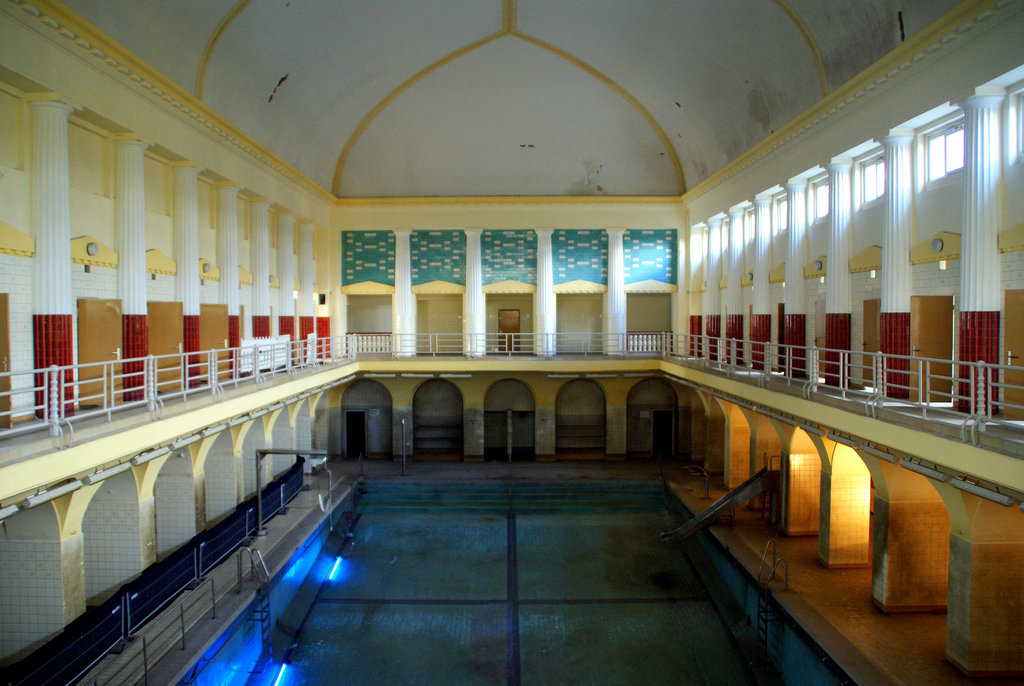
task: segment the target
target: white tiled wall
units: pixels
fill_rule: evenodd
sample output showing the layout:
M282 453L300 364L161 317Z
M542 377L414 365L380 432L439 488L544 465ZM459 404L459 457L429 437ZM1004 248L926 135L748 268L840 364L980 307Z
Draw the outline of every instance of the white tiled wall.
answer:
M32 321L33 310L31 278L32 259L5 255L0 255L0 278L3 290L9 294L9 320L10 352L7 370L25 370L34 368ZM12 410L31 408L34 403L33 393L22 393L12 396ZM13 390L32 387L34 381L30 375L13 377L11 385Z
M192 476L170 475L161 474L157 479L154 487L158 554L162 556L195 536L195 500L193 480Z
M7 656L22 650L39 640L63 629L64 619L63 581L61 571L61 544L56 541L28 541L0 539L0 573L4 577L0 588L0 654Z
M137 502L119 502L105 497L102 492L96 495L90 503L83 521L83 532L85 540L85 573L86 595L90 602L102 602L125 581L141 571L141 555L139 509Z
M147 300L161 302L173 302L177 300L175 288L175 277L162 274L152 274L147 281Z
M238 503L237 492L237 479L235 458L232 453L230 441L218 440L208 454L205 465L205 483L206 515L208 521L213 521L234 510Z

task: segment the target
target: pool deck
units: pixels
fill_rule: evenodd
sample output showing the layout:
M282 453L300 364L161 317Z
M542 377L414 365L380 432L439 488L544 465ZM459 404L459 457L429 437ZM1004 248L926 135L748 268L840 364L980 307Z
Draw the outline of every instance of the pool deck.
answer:
M817 561L817 536L777 538L778 556L786 558L789 565L789 590L775 583L772 593L786 610L858 684L873 685L959 684L981 686L1007 686L1021 683L1015 679L967 678L945 659L945 613L914 613L884 614L871 603L871 568L828 570ZM388 461L365 461L361 466L364 478L376 481L577 481L660 480L662 475L656 462L632 461L586 461L537 463L527 462L515 463L409 462L406 477L401 476L401 464ZM759 512L743 507L737 509L734 525L714 524L708 531L755 577L766 543L776 532L776 527L759 518ZM695 513L709 506L726 491L712 486L709 499L703 500L703 479L684 474L670 463L664 464L664 476L677 496ZM354 478L361 468L356 461L331 463L332 471Z

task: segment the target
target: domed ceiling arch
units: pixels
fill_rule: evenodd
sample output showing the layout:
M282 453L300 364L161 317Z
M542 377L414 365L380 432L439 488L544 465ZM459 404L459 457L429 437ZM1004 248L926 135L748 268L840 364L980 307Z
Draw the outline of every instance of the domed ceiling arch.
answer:
M956 0L717 0L708 3L671 0L447 0L442 4L396 0L209 0L199 3L167 3L162 0L67 0L67 5L188 90L328 190L342 196L495 195L676 195L712 174L953 7ZM515 86L533 88L532 93L497 92L515 71L494 57L497 51L516 62L518 71L543 70ZM457 115L465 136L438 136L438 117ZM521 148L511 141L531 132L551 149ZM483 105L488 87L505 105L497 117ZM379 156L366 151L387 142L402 149L382 149ZM480 144L489 140L508 143L507 151ZM411 104L428 108L418 122ZM532 122L532 131L515 128L520 120ZM461 111L451 105L460 102L477 110Z

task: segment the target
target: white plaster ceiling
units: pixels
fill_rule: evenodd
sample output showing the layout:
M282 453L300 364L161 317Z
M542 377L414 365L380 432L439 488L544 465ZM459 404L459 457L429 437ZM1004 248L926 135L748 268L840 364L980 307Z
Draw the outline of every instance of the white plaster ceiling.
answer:
M673 195L695 185L899 44L901 26L908 39L958 3L952 0L443 0L66 0L69 6L326 188L340 196L609 195Z

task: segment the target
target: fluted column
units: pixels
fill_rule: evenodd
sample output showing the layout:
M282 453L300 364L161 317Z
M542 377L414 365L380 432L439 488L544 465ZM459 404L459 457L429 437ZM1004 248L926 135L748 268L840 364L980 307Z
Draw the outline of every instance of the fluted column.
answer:
M805 289L803 269L806 258L806 198L807 182L801 180L787 184L788 231L787 258L785 268L785 344L799 348L789 350L791 375L797 378L806 377L806 353L803 347L806 343L806 318Z
M1000 110L1004 95L986 95L973 95L964 102L964 142L965 146L960 288L959 293L959 360L965 362L982 361L996 364L999 360L999 339L1001 294L998 237L1001 226L1000 185L1001 181L1000 128ZM959 374L964 381L960 383L960 396L972 395L966 368L960 367ZM976 397L971 397L971 404L962 400L958 404L961 410L981 411L987 409L976 406ZM988 379L988 400L996 399L991 389L992 379Z
M240 346L240 331L239 312L240 308L239 285L239 246L237 212L237 199L238 187L226 184L217 186L217 216L218 264L221 271L219 286L220 301L228 307L228 346L234 348Z
M725 324L726 336L731 341L729 345L732 350L731 361L736 364L742 364L744 360L740 343L743 339L744 320L742 292L745 206L739 206L729 209L728 262L726 293L726 320Z
M829 192L829 230L827 252L826 303L826 348L833 350L851 350L851 320L852 302L849 263L851 255L851 222L852 214L851 161L837 160L828 166ZM841 366L841 355L836 352L827 352L824 357L824 372L826 384L838 387L849 370L849 359Z
M118 291L122 307L122 359L144 358L148 352L147 311L145 198L144 177L144 153L148 145L129 133L114 137L115 171L114 211L116 242L119 257L118 270ZM143 398L139 389L144 383L142 362L124 363L122 384L125 391L123 397L127 402Z
M410 230L394 230L395 238L395 288L393 300L393 332L397 335L396 350L401 355L414 355L416 348L416 339L415 301L412 291L411 277Z
M771 212L772 200L771 196L757 196L754 201L755 211L755 252L753 273L752 312L752 319L750 327L750 339L756 343L766 343L770 342L771 322L770 299L771 242ZM752 352L754 367L761 370L765 369L766 351L764 346L753 345Z
M292 340L296 338L295 334L294 257L294 241L293 237L294 219L292 213L282 212L277 215L278 240L277 245L278 277L280 282L279 293L279 326L278 330L280 335L288 335Z
M708 274L707 253L705 247L708 229L706 224L699 224L690 230L689 237L691 247L689 251L690 263L690 271L687 277L691 282L696 275L698 264L706 283ZM707 293L705 289L698 309L700 313L691 313L689 319L690 344L687 353L690 357L703 357L704 353L702 344L699 338L703 333L703 316L707 311ZM699 250L693 245L693 241L698 241Z
M309 222L299 222L299 243L298 258L300 289L298 304L299 326L299 336L303 341L311 333L315 333L314 280L313 239L313 224Z
M32 119L31 182L32 228L36 250L33 259L33 322L34 364L36 368L73 364L72 296L71 285L70 228L70 177L68 147L68 118L73 109L69 106L55 100L35 100L29 102ZM44 391L37 391L35 401L37 405L44 404L48 394ZM37 388L46 385L46 377L41 374L35 380ZM73 405L67 402L63 408L67 414L73 413ZM73 388L67 387L64 399L73 398ZM72 381L72 371L65 372L65 381Z
M882 353L907 357L886 360L885 395L895 398L909 398L909 366L911 323L910 319L911 273L910 254L912 230L912 193L911 146L914 138L912 132L892 134L883 140L885 175L885 191L882 246L880 341Z
M485 343L486 331L485 298L482 288L481 230L466 230L466 275L463 323L466 338L465 353L474 356L485 355L486 347Z
M536 332L542 335L538 353L544 355L552 355L555 351L554 335L556 331L556 296L554 291L553 274L552 239L553 230L549 229L536 230L537 238L537 277L535 301L535 312Z
M176 291L178 300L182 303L183 325L182 348L184 352L199 351L200 321L198 226L198 180L199 168L188 162L173 163L173 194L172 223L174 235L174 249L177 266ZM199 355L191 355L187 361L187 374L191 385L196 385L201 372Z
M722 335L721 322L721 293L719 284L721 280L722 234L724 216L709 218L706 245L705 263L706 285L704 301L704 333L708 338L708 344L705 353L706 357L713 361L718 361L718 344L717 339Z
M607 289L605 301L605 325L604 330L607 340L607 354L620 354L626 351L626 299L624 279L624 250L623 243L624 229L608 229L608 266Z
M260 197L250 202L250 243L253 280L252 294L253 300L252 331L253 337L267 337L271 336L270 313L269 228L268 229L269 203Z

